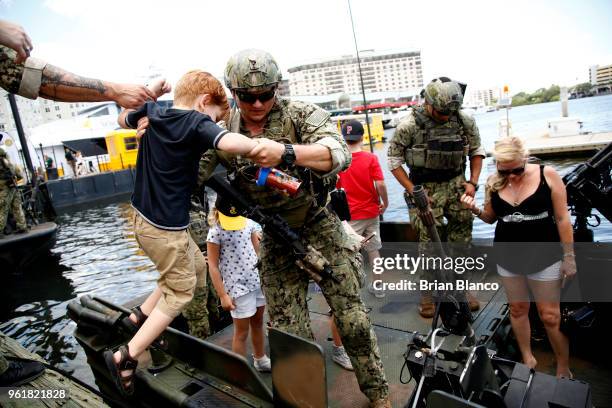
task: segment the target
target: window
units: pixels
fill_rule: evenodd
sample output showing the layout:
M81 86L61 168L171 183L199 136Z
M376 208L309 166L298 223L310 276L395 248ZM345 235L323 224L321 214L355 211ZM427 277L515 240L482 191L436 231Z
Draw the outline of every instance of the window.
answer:
M137 139L136 137L127 137L125 138L124 139L125 149L128 150L133 150L137 149L138 146Z
M46 107L45 110L45 112L49 113L50 112L50 108Z
M60 108L57 104L55 107L56 112L57 111L61 110L60 109Z

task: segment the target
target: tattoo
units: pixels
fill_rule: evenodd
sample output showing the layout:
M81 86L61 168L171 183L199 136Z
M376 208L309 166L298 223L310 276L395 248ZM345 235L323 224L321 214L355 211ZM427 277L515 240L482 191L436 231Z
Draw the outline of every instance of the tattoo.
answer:
M40 95L46 98L51 98L56 100L60 100L64 98L58 97L58 88L62 87L82 89L89 89L95 91L101 95L104 95L107 89L101 80L82 77L64 70L51 64L47 64L42 73L41 86L41 90Z

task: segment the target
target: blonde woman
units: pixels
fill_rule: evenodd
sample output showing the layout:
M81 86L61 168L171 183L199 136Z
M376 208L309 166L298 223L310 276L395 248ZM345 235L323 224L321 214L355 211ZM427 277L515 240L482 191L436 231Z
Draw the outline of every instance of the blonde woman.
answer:
M556 358L558 377L572 377L569 367L569 343L567 338L560 330L560 289L576 272L575 256L573 250L573 236L565 187L559 174L551 167L527 162L528 154L521 140L516 137L508 137L497 142L493 154L496 161L497 170L487 181L484 208L478 208L474 198L465 194L461 198L461 203L483 221L491 224L497 221L494 242L561 242L560 247L550 244L517 246L513 251L511 243L497 260L497 267L510 303L511 323L525 364L534 369L537 362L532 352L530 343L531 331L528 314L530 305L529 290L533 295L540 318L543 323Z

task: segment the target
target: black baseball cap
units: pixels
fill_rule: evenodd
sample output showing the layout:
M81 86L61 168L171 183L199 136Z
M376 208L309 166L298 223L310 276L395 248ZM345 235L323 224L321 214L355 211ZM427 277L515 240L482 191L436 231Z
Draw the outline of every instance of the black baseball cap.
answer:
M364 134L364 130L363 126L359 121L355 120L349 120L342 125L342 134L346 141L358 141L362 138Z

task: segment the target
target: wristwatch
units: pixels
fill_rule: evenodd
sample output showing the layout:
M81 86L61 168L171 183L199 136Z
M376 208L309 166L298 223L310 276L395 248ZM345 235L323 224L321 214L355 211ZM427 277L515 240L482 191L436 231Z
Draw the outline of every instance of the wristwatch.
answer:
M470 180L466 182L474 186L476 192L477 191L479 190L479 184L476 182L474 182Z
M281 157L282 161L289 166L292 166L295 162L296 161L296 157L295 152L292 145L290 144L285 144L285 148L284 152Z

